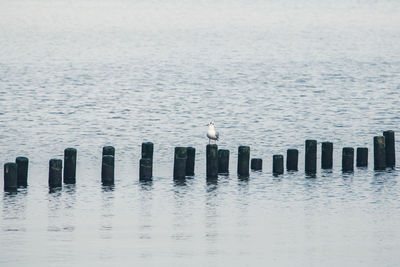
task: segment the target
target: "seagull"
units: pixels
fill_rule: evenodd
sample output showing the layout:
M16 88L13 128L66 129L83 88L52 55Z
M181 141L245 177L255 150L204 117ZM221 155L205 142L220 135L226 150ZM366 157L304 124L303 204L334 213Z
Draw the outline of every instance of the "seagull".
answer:
M215 140L215 144L217 140L218 142L219 137L219 133L215 131L215 129L214 122L211 122L206 125L207 126L208 126L207 136L209 139L209 145L211 140Z

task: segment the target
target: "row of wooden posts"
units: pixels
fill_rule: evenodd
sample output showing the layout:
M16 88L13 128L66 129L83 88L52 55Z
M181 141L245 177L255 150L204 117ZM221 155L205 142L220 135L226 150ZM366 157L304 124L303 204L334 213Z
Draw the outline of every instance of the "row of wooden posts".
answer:
M49 164L49 178L48 183L50 189L62 187L62 175L65 184L76 184L76 172L77 152L76 148L66 148L64 152L64 167L61 159L50 159ZM373 137L374 157L374 170L382 170L395 167L395 135L393 131L384 131L382 136ZM23 157L17 157L15 162L4 163L4 191L16 191L18 187L27 187L29 158ZM230 151L225 149L218 149L217 144L209 144L206 148L206 178L217 178L219 174L229 174L229 161ZM173 179L182 179L188 176L194 176L196 150L192 147L175 147ZM238 151L237 174L242 177L248 177L250 168L256 171L262 170L262 158L256 158L250 159L250 146L239 146ZM103 185L114 185L115 148L111 146L104 146L102 153L102 159L101 180ZM142 143L142 147L139 171L139 178L142 182L151 180L153 175L153 158L154 144L150 142ZM317 140L305 140L305 172L309 175L315 175L317 170ZM333 142L322 142L321 151L321 169L333 169ZM342 151L342 172L354 172L354 147L344 147ZM299 151L295 149L287 149L286 166L287 171L298 171L298 159ZM368 167L368 148L360 146L357 150L356 167ZM273 155L273 175L279 175L284 173L284 155Z

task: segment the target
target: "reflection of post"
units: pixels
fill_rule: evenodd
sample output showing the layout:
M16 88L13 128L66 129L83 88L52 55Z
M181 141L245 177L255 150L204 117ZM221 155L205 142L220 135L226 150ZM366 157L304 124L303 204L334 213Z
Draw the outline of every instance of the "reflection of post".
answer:
M11 193L7 193L3 194L2 204L2 208L0 220L1 227L3 232L16 233L12 235L14 237L20 235L15 232L19 231L26 232L26 221L30 225L29 217L26 216L27 198L27 189L20 189L17 195L15 192ZM21 256L21 251L13 248L13 254L17 257Z
M112 238L112 226L114 214L114 189L113 187L105 186L102 190L101 195L102 201L100 219L100 231L99 229L101 239L105 239L107 240ZM113 255L107 255L111 252L108 248L104 248L103 250L102 248L102 255L111 256Z

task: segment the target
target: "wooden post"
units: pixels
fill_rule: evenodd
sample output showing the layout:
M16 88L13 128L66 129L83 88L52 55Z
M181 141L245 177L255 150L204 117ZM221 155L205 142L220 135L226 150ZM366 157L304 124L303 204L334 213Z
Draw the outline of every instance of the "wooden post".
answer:
M50 189L54 188L58 188L62 187L62 160L60 159L51 159L49 162L49 182L48 180L49 187Z
M194 176L195 174L194 169L195 171L195 155L196 151L194 147L187 147L187 153L186 170L186 176Z
M151 181L152 179L152 160L149 158L143 158L141 159L140 160L140 164L139 177L140 181Z
M394 131L388 130L390 131L385 131L384 130L383 135L385 138L385 149L386 163L386 167L393 168L395 167L395 135Z
M218 152L218 173L221 174L228 174L229 172L229 161L230 151L225 149L219 149Z
M356 166L359 167L367 167L368 165L368 148L364 147L360 147L358 148L357 149L357 153Z
M107 155L110 155L115 157L115 148L112 146L105 146L104 145L102 154L103 156Z
M238 166L237 171L238 175L244 177L248 177L249 175L249 171L250 151L250 147L248 146L239 146L238 151Z
M251 169L255 171L263 170L262 169L262 159L260 158L255 158L251 159Z
M17 186L26 187L27 187L28 183L27 184L28 175L28 171L29 159L25 157L18 157L16 158L17 170Z
M375 136L373 140L374 140L374 170L385 170L386 168L386 158L385 141L385 137L383 136Z
M76 168L77 154L77 150L74 148L66 148L64 151L64 183L67 184L75 184L76 182Z
M284 173L283 159L283 155L273 155L273 174L275 175L279 175Z
M154 145L152 142L144 142L142 143L141 158L148 158L152 160L150 161L153 161L153 157Z
M174 171L173 175L174 179L183 179L185 178L186 170L187 150L187 148L185 147L175 147L174 164Z
M306 140L305 143L305 172L308 174L315 174L317 170L316 164L317 158L317 141L315 140Z
M289 149L287 150L287 154L286 163L287 171L298 171L298 153L299 153L297 149Z
M354 148L350 147L344 147L342 150L342 171L345 172L353 172L354 170Z
M104 155L102 158L102 173L101 171L102 184L106 186L113 185L114 185L114 177L115 161L114 156L110 155Z
M332 169L333 165L333 143L331 142L322 142L321 155L321 169Z
M12 162L10 162L4 164L4 191L7 192L16 192L17 190L17 164Z
M208 144L206 147L206 177L209 178L218 178L218 146L215 144Z

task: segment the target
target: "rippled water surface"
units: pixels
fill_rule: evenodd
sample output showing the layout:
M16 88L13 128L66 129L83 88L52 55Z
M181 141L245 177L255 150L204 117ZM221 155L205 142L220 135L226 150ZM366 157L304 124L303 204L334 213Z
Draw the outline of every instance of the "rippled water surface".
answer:
M379 173L369 169L355 169L354 174L341 174L341 156L342 146L368 146L372 163L372 137L388 129L400 132L400 3L395 1L128 1L2 0L0 4L0 165L22 155L30 157L29 187L14 194L3 193L0 199L0 266L91 266L104 265L177 266L395 266L400 264L400 190L398 169ZM222 137L218 145L231 151L230 175L206 181L205 174L206 123L213 119ZM78 148L77 184L49 194L47 184L49 158L62 158L65 147ZM304 139L334 142L334 168L332 172L318 171L315 179L304 176ZM175 184L172 178L174 146L193 146L197 149L196 176ZM249 179L238 179L236 172L237 145L251 145L251 156L264 158L263 172L251 172ZM299 172L273 177L271 171L273 154L285 154L287 147L300 149ZM102 188L100 181L101 147L113 144L116 148L116 182L113 188ZM138 183L138 163L142 141L155 142L154 177L152 184Z

